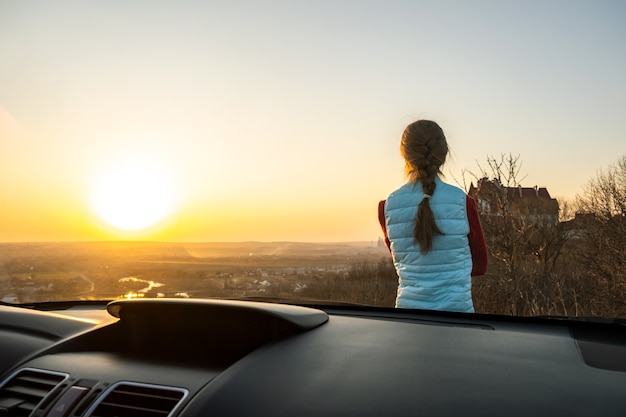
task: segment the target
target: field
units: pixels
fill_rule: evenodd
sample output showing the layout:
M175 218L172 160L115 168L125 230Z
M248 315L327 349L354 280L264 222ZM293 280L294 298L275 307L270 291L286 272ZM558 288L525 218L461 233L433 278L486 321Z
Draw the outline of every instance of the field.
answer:
M223 298L256 297L345 301L366 303L369 296L373 302L389 304L395 295L396 277L390 267L388 250L375 242L316 243L282 242L194 243L126 242L89 242L85 243L0 243L0 296L6 301L26 303L55 300L113 299L123 297L219 297ZM376 278L361 276L360 281L366 280L371 288L360 288L364 294L358 295L359 283L353 282L356 275L367 272L375 274L381 267L388 276L382 301Z

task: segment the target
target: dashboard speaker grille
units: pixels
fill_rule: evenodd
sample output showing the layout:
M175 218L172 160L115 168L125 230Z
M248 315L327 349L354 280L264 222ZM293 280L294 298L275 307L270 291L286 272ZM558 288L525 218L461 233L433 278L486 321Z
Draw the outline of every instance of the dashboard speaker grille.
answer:
M101 398L86 415L90 417L165 417L171 415L176 408L188 393L184 389L144 384L126 382L122 382L115 385L105 392Z
M24 368L11 375L7 380L0 385L0 416L26 417L30 415L39 404L58 386L69 376L66 374L29 368Z

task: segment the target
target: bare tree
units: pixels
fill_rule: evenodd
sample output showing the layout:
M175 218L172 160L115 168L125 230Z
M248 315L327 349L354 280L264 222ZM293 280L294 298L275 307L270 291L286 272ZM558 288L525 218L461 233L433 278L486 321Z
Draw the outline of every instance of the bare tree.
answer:
M576 203L578 211L582 213L592 214L603 220L609 220L626 217L626 155L623 155L616 163L611 165L605 170L600 170L594 178L590 179L583 189L583 192L576 197Z
M526 245L524 233L525 225L523 221L517 221L514 217L507 189L517 187L521 166L519 156L503 155L498 158L488 155L486 168L478 162L479 174L468 171L478 185L478 190L475 195L481 215L486 241L490 256L490 275L483 280L477 280L479 287L477 293L486 295L486 297L476 297L477 310L519 315L520 285L519 262L522 252Z
M490 257L490 268L486 278L475 280L475 302L477 309L488 312L519 315L554 314L565 314L571 309L563 299L557 264L561 257L568 235L558 220L559 206L555 199L522 198L521 180L526 177L521 175L522 164L519 155L502 155L498 158L488 155L486 169L478 163L480 175L471 174L479 186L473 192L480 210Z
M574 205L571 201L562 199L558 199L559 209L559 222L566 222L574 219L575 215L575 209Z
M626 154L605 170L601 170L585 185L581 194L576 197L577 216L574 223L577 229L580 242L576 250L577 259L582 262L590 282L587 287L591 298L589 302L590 308L589 314L620 316L626 316Z

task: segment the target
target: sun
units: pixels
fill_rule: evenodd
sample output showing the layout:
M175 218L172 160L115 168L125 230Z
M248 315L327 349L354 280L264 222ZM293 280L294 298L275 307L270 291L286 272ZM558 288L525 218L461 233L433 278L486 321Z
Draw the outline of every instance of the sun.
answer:
M145 160L125 160L107 168L94 183L91 192L90 201L92 208L98 217L109 225L119 230L127 232L134 232L141 231L154 226L164 221L173 211L177 202L177 196L170 176L168 176L164 167L157 163Z

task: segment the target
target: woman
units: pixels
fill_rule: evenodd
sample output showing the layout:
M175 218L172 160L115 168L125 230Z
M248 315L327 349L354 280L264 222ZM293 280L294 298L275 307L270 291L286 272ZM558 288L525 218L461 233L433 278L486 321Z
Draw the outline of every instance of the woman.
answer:
M402 136L401 150L405 163L408 182L379 203L379 219L399 277L399 283L395 307L464 312L474 312L471 294L471 277L485 274L487 266L487 249L475 201L460 188L443 182L439 176L448 152L448 146L444 133L437 123L427 120L419 120L407 126Z

